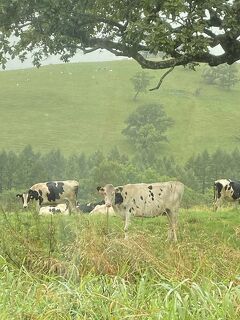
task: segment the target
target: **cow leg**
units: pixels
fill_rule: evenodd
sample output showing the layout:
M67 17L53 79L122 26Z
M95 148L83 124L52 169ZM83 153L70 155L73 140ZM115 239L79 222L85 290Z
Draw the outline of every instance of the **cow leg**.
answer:
M176 232L177 226L177 212L172 211L168 210L167 213L167 215L169 223L168 237L168 241L172 241L176 242L177 240L177 236Z
M39 213L41 207L39 202L37 200L36 205L36 211Z
M235 200L234 203L234 209L238 211L239 209L239 200Z
M71 201L67 199L66 200L66 206L69 210L69 214L73 213L72 212L76 213L77 212L76 205L76 200L71 200Z
M219 198L215 201L214 206L214 211L218 211L221 207L222 203L222 198Z
M127 212L125 215L125 222L124 231L125 235L124 238L127 239L128 239L128 228L130 224L130 213Z

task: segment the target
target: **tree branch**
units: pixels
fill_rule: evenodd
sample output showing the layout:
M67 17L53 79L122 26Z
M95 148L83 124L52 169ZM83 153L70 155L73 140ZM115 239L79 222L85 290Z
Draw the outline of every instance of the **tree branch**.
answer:
M165 77L171 72L172 72L175 66L172 66L168 71L164 73L162 77L160 79L156 87L149 89L149 91L151 91L159 89L159 88L161 85Z

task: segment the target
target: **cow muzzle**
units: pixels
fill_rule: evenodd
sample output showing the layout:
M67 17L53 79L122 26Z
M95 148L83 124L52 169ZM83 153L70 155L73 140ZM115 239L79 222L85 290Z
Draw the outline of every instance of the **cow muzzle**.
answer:
M106 203L106 207L108 208L112 207L112 204L110 203Z

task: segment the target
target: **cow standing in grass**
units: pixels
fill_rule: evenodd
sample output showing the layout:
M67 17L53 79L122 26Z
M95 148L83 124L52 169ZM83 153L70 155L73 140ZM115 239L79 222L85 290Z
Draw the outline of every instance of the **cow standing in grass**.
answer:
M27 208L28 204L30 200L36 200L40 207L48 205L55 205L63 203L66 203L66 201L69 201L69 207L70 211L72 210L76 211L76 203L79 184L76 180L67 180L65 181L53 181L35 184L29 189L27 193L17 194L17 197L21 198L23 203L23 208Z
M168 239L170 240L177 241L177 237L176 233L178 213L184 190L184 186L181 182L175 181L169 181L169 182L145 184L146 183L134 184L128 184L123 186L115 187L110 184L97 188L98 192L105 198L105 203L108 208L112 206L116 214L119 213L125 220L125 225L124 230L126 239L131 216L142 217L152 217L164 214L168 216L170 227L169 225Z
M224 201L224 200L232 202L239 203L240 199L240 181L233 181L229 179L219 179L221 180L216 180L214 183L214 210L216 211L220 208Z

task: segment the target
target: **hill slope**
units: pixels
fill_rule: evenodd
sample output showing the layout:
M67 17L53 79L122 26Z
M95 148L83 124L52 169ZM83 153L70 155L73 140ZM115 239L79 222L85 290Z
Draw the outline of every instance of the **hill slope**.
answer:
M166 145L160 151L167 155L173 155L180 159L186 159L193 153L201 152L205 147L211 152L218 147L230 150L237 146L233 136L240 134L239 124L240 112L238 106L240 95L239 85L230 91L223 91L215 87L204 85L201 81L201 67L197 72L187 71L182 68L177 68L167 77L159 90L140 95L137 101L132 100L134 93L130 78L141 69L134 61L118 61L54 65L33 69L0 72L1 98L0 111L1 115L0 120L1 132L0 149L15 150L19 151L27 144L31 144L35 150L47 151L53 148L59 148L66 154L77 152L92 152L98 149L105 151L115 146L124 152L130 152L130 148L120 131L125 127L124 121L131 112L139 105L149 103L158 103L163 105L168 115L175 119L175 125L169 130L168 135L170 143ZM151 86L155 86L163 71L145 71L153 77ZM200 95L195 94L200 88Z

